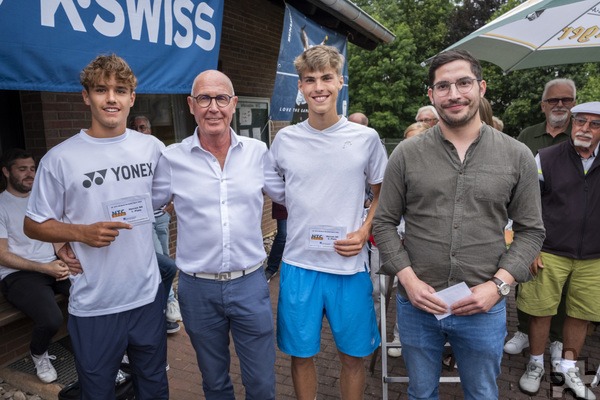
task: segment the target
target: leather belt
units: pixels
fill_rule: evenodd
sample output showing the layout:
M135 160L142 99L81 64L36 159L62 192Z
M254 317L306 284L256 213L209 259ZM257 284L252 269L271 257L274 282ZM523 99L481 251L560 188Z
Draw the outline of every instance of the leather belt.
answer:
M262 267L262 262L257 265L249 268L245 270L226 272L216 273L190 273L183 271L185 273L196 278L220 281L228 281L240 278L249 274L257 270Z

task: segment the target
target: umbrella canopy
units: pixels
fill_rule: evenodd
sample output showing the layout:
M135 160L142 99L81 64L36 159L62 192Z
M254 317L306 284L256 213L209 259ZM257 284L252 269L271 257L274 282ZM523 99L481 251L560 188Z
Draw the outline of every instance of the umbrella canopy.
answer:
M554 65L600 61L600 0L530 0L525 2L446 49L466 49L478 59L488 61L499 66L506 71Z

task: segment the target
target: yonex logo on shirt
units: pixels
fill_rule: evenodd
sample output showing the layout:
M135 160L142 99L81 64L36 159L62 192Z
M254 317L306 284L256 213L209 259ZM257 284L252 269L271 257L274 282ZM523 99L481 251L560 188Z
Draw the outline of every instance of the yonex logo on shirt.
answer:
M111 167L110 170L114 175L116 181L127 180L151 176L153 175L152 163L141 163L136 165L126 165L115 167ZM98 186L103 184L106 179L106 175L109 169L104 169L83 174L87 177L82 183L85 188L90 188L94 182Z
M90 188L92 184L92 182L96 184L97 185L102 185L104 181L106 174L107 170L105 169L103 170L99 170L97 171L84 174L84 175L89 178L83 181L83 186L86 188ZM97 178L95 175L98 174Z

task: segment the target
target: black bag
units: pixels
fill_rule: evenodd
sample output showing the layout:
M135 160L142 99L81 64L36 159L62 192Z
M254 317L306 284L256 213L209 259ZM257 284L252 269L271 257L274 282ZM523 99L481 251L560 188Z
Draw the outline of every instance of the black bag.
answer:
M121 364L121 368L118 373L115 383L116 387L116 400L135 400L135 397L131 372L130 368L128 364ZM81 395L79 381L76 381L64 387L58 394L58 400L80 400Z

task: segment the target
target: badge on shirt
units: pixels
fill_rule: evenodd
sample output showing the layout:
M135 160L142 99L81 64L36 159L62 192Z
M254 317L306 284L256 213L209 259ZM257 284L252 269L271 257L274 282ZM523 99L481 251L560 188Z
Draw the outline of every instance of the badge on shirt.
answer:
M338 226L340 227L333 226L322 225L318 226L309 226L308 245L308 250L329 251L334 251L334 241L346 238L346 231L345 227Z
M109 221L118 222L124 222L133 225L137 225L154 222L154 214L152 208L150 194L144 194L146 195L131 196L113 200L102 203L104 208L105 214Z

